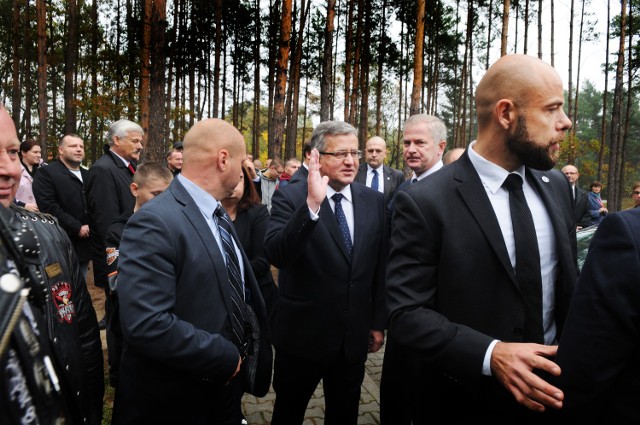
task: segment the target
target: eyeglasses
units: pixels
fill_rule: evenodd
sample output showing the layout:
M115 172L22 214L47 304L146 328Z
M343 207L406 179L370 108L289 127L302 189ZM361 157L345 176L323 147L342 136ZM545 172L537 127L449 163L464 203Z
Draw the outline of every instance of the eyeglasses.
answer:
M334 157L339 160L344 160L349 155L350 155L354 158L358 158L358 159L362 158L362 151L360 150L353 150L349 151L344 151L328 152L320 151L319 153L323 155L330 155Z

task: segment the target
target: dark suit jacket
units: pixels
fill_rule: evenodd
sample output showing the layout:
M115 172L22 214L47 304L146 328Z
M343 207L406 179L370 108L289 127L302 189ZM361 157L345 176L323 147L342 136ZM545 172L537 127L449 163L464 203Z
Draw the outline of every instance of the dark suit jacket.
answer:
M387 204L394 195L398 187L405 179L402 171L383 165L383 171L384 185L384 194L385 204ZM367 170L367 164L365 163L360 165L355 180L360 183L366 186Z
M523 342L525 310L523 295L518 287L497 219L479 176L465 151L460 159L405 190L397 192L392 228L391 247L387 268L387 303L390 313L389 334L401 344L416 350L425 363L425 370L430 375L428 389L430 396L424 400L424 408L445 423L458 423L469 418L529 418L529 414L496 379L482 376L481 371L486 350L493 340ZM562 327L577 275L575 224L567 178L556 170L546 172L527 169L526 176L537 191L548 210L556 241L559 271L555 287L555 317L559 333ZM465 409L460 409L460 400L465 400Z
M588 196L587 191L583 189L576 185L575 188L576 191L574 205L574 213L576 224L577 226L586 227L590 226L592 221L588 203Z
M130 184L132 180L132 175L121 159L116 156L105 146L105 154L90 167L88 180L85 186L89 205L89 211L91 219L91 231L92 255L95 285L102 287L107 286L104 239L112 222L119 217L128 212L133 211L135 204L135 199L130 190Z
M290 354L319 362L330 361L343 349L347 359L353 363L366 360L370 329L381 330L385 329L384 281L388 236L382 195L358 183L351 183L354 213L354 236L352 256L348 256L335 216L327 199L321 205L318 221L312 221L306 201L307 183L289 184L274 194L270 219L265 240L267 257L279 270L279 300L271 317L272 339L275 347Z
M234 223L240 242L244 249L247 256L250 260L251 266L262 293L268 312L270 312L272 307L276 300L277 291L271 270L271 265L265 254L264 238L269 218L269 213L266 205L260 204L253 206L246 210L238 211L235 218Z
M130 184L132 180L132 174L119 157L105 148L105 154L90 167L88 181L86 187L93 226L98 233L99 237L103 239L106 235L109 227L114 220L125 213L133 210L135 203L135 199L130 190Z
M298 169L293 175L289 183L290 184L292 184L297 182L304 181L306 184L308 177L308 168L307 168L303 165L301 165Z
M160 417L166 423L211 423L210 401L223 390L238 366L239 351L231 340L231 289L223 256L214 237L199 208L178 179L174 179L168 189L146 204L128 220L120 246L118 286L124 344L117 398L117 419L143 420L150 424ZM260 321L263 339L268 332L265 307L248 259L243 252L245 283L251 303ZM268 339L263 340L265 362L258 374L270 381L271 371L271 349ZM232 232L237 244L237 235Z
M558 382L565 395L563 411L567 415L565 423L588 424L623 424L638 423L640 418L640 364L637 359L640 348L640 277L640 209L632 209L618 213L607 215L600 224L590 245L589 250L569 311L557 355L557 362L563 371Z
M63 164L59 159L46 166L39 168L33 183L33 191L40 211L55 216L61 226L67 233L73 245L80 263L87 262L91 259L90 242L89 238L80 238L78 234L82 226L90 223L87 199L85 195L84 187L89 177L89 172L80 166L82 181Z

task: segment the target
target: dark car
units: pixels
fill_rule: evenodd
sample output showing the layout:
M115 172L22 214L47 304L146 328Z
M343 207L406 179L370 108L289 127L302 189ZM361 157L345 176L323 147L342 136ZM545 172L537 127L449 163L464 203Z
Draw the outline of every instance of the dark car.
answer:
M594 225L578 230L576 234L577 239L577 243L578 265L580 270L581 270L586 258L588 251L590 243L596 230L598 226Z

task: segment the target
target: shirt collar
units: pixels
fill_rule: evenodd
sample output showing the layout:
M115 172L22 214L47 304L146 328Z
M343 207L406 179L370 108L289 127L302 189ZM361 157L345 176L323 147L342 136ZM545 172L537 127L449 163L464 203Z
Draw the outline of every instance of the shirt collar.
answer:
M416 179L419 181L434 173L443 167L443 163L441 160L436 163L430 168L421 174L420 176L416 176L416 174L414 171L412 174L411 180Z
M345 199L346 199L350 202L352 202L352 199L351 186L349 185L339 192L337 192L332 188L329 186L327 186L327 197L330 198L336 193L341 193Z
M220 203L212 196L187 178L180 173L177 177L191 197L192 197L204 216L210 219Z
M476 142L475 141L470 144L468 151L469 158L485 186L494 194L499 190L510 172L499 166L485 159L475 151L474 146ZM517 169L512 172L519 175L525 182L525 168L523 164Z
M110 149L110 152L113 154L123 162L126 167L128 167L130 163L130 161L128 161L114 151L115 150Z

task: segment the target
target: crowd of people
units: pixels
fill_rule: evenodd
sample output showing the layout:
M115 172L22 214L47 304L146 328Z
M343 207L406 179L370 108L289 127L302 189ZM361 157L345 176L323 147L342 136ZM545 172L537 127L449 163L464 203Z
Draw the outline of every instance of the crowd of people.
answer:
M573 163L556 170L560 144L572 123L565 114L562 81L551 65L528 55L505 55L489 68L476 89L478 136L467 148L447 148L447 129L442 119L426 114L411 115L402 126L402 155L407 172L386 165L387 141L376 135L361 143L354 126L337 120L319 123L298 158L270 158L264 164L247 153L242 133L220 118L201 120L168 150L163 162L140 162L144 135L141 125L123 118L109 126L103 155L87 171L82 137L72 133L59 139L57 159L44 164L40 146L31 139L20 144L8 111L0 109L0 423L102 423L104 376L100 328L106 332L109 381L115 390L112 424L172 423L236 425L246 423L240 401L246 392L262 398L272 386L275 394L272 424L302 424L310 399L321 381L325 392L325 424L356 424L367 355L385 346L380 393L380 418L387 425L470 422L483 419L527 423L628 423L640 420L640 374L633 355L638 349L640 299L636 284L640 269L640 208L610 214L601 196L602 182L592 181L589 192L579 186L579 170ZM584 268L577 270L576 231L598 225ZM91 264L94 283L106 293L104 325L99 322L85 282ZM640 207L640 181L631 188L635 207Z

